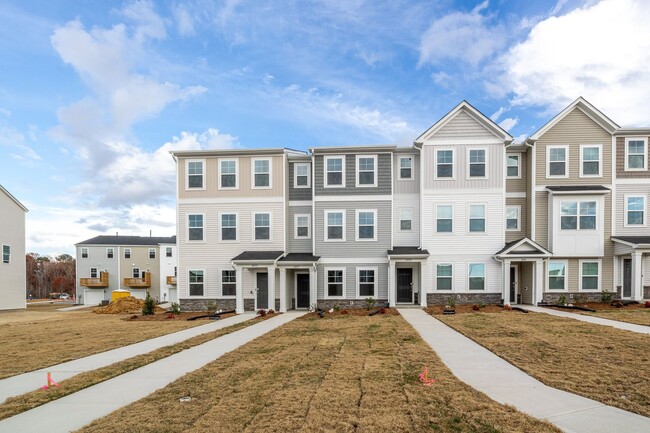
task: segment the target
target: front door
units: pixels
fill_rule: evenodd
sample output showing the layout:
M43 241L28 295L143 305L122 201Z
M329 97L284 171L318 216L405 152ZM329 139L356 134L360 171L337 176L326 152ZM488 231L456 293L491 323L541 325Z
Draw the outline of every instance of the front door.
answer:
M257 299L256 309L268 309L268 273L257 272L256 276L257 284Z
M412 268L397 268L397 288L396 303L412 303L413 301L412 273Z
M622 297L626 298L630 298L632 295L631 279L632 269L632 263L631 259L624 259L623 264L623 293Z
M309 274L303 273L296 275L296 308L309 308L310 304L310 278Z
M512 266L510 268L510 304L514 304L518 303L516 298L517 276L516 267Z

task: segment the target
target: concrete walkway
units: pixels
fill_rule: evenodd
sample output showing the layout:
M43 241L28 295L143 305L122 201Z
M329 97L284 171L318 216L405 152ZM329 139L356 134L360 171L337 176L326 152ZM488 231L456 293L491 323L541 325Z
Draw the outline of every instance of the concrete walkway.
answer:
M592 316L575 313L568 311L561 311L543 307L530 306L526 305L520 307L532 312L543 313L556 316L569 318L595 324L614 327L620 329L631 331L648 335L650 335L650 326L647 326L635 324Z
M468 338L450 328L421 310L399 309L400 313L435 351L456 377L498 402L512 405L519 410L539 419L546 419L564 431L570 433L650 433L650 419L573 394L546 386Z
M140 399L165 386L184 375L195 370L280 326L285 324L307 313L305 312L288 312L181 352L96 385L7 419L0 421L0 432L25 433L41 432L56 433L65 433L76 430L103 416Z
M4 402L7 398L23 394L37 389L46 384L46 373L51 372L53 381L59 382L84 372L97 369L132 357L150 352L159 348L177 343L199 335L218 330L250 319L255 317L255 313L251 312L212 322L198 326L107 351L15 376L0 380L0 402Z

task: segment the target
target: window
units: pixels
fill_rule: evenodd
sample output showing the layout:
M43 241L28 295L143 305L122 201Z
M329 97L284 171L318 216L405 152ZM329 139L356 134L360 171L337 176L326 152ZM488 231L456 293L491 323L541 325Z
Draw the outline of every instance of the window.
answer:
M554 147L548 146L548 156L547 177L551 177L555 176L560 177L566 177L568 176L566 168L568 163L567 159L567 147L561 146L563 147Z
M326 269L326 297L344 297L344 289L345 271L342 269Z
M2 256L3 263L7 264L10 263L10 246L8 245L3 245L2 249L2 253L3 257Z
M376 177L377 156L361 156L357 155L357 186L377 186Z
M436 270L436 286L437 290L452 290L452 264L438 264Z
M453 230L453 205L438 205L436 209L437 227L437 233L451 233Z
M189 296L203 296L204 292L204 272L201 270L189 270Z
M113 259L114 257L114 248L107 248L106 251L106 255L108 259Z
M294 163L294 188L310 188L310 164L306 163Z
M344 226L345 212L343 211L325 211L326 229L326 241L339 240L345 240L345 224Z
M204 221L203 220L204 216L201 214L188 214L188 241L203 241L203 225Z
M88 248L81 248L81 257L84 258L88 258Z
M645 225L645 196L626 196L625 210L626 214L625 221L625 225Z
M595 291L599 290L599 261L580 261L580 290L591 291Z
M236 296L236 270L222 270L222 296Z
M221 241L237 241L237 214L232 213L224 213L220 215L221 219Z
M124 258L126 259L130 259L131 257L131 249L129 248L125 248L124 251Z
M401 209L400 212L400 230L404 231L408 231L412 230L412 210L410 209Z
M486 230L485 209L485 205L482 204L478 205L469 205L469 232L485 232Z
M254 177L253 184L255 188L269 188L271 180L271 171L270 165L271 161L268 159L253 159L254 173Z
M507 154L507 177L512 178L520 178L520 154Z
M481 263L470 263L469 266L468 277L469 275L469 290L485 290L485 264Z
M625 170L647 170L646 162L647 160L647 139L643 138L626 138L625 155Z
M548 290L566 290L566 262L562 261L548 261Z
M469 149L469 177L486 177L486 149Z
M148 251L149 257L151 259L155 259L156 257L156 249L152 248L151 247Z
M186 164L187 176L187 189L203 189L204 187L203 179L204 165L203 161L199 160L199 161L188 160Z
M98 269L96 268L90 268L90 278L98 278Z
M596 230L596 201L593 202L561 202L561 230Z
M220 172L219 179L219 189L238 189L238 160L234 159L232 160L219 160L219 168Z
M270 213L254 213L254 240L271 240L270 223Z
M601 175L600 172L600 153L601 147L593 145L581 145L581 176L592 176L596 177Z
M135 278L140 278L140 269L136 267L134 268L132 268L132 277Z
M413 158L409 156L407 157L399 157L399 180L413 180Z
M436 178L453 178L453 164L454 154L453 150L436 150Z
M376 240L376 232L375 228L376 214L376 210L357 210L357 240Z
M508 206L506 209L506 230L516 231L520 230L519 226L520 216L520 206Z
M173 255L172 251L172 247L166 247L166 257L172 257Z
M295 238L302 238L307 239L311 238L310 227L311 226L310 221L310 214L297 214L294 216L295 226L295 235L294 233Z
M369 269L358 269L358 297L366 298L371 297L376 297L376 293L375 289L376 285L376 276L377 272L375 268Z
M325 165L326 169L325 178L325 186L328 187L328 186L343 187L345 186L344 177L344 158L340 156L335 157L325 157Z

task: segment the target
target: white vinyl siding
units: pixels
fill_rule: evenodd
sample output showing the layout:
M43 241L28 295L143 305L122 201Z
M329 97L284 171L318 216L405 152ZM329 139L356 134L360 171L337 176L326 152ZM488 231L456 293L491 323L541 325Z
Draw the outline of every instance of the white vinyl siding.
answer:
M487 178L487 149L482 148L478 149L468 148L468 157L467 178Z
M454 206L450 204L441 204L436 206L436 231L439 233L453 233L454 214L453 210Z
M204 235L204 230L205 214L188 214L188 235L187 237L188 241L201 241L201 242L205 240Z
M2 248L2 260L4 264L9 264L11 260L10 261L11 255L11 249L10 245L3 245Z
M269 213L259 213L255 212L253 215L253 241L272 241L271 234L272 233L271 226L272 228L271 214Z
M467 224L468 224L467 228L469 233L485 233L487 225L486 220L486 204L470 204L468 214L469 216Z
M413 228L412 220L413 214L412 209L408 208L404 209L404 208L399 210L399 231L411 231Z
M450 263L438 263L436 266L436 290L444 290L449 291L453 290L453 265Z
M468 287L470 291L478 290L483 291L486 289L486 267L484 263L469 263L468 270Z
M236 297L236 270L222 270L221 274L221 278L222 296L227 297Z
M219 213L220 227L220 240L223 242L234 242L238 240L238 213Z
M204 290L205 279L204 278L204 270L188 270L189 294L190 297L200 297L204 296L205 291Z
M453 180L455 177L455 167L454 165L455 153L453 149L435 149L435 166L434 179L443 180Z
M625 195L625 215L624 226L646 226L646 197L639 195Z

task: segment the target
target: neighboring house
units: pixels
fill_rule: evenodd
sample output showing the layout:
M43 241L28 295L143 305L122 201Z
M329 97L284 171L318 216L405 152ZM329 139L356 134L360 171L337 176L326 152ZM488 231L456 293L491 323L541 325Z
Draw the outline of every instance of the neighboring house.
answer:
M26 307L26 273L25 230L25 216L28 209L4 188L0 184L0 244L2 256L0 263L0 310L13 309L21 309Z
M178 249L175 242L173 243L168 243L162 242L159 244L160 248L160 269L159 273L160 279L160 296L159 298L161 302L178 302L177 283Z
M132 296L144 299L147 292L156 299L162 301L161 293L169 294L160 283L168 277L174 276L172 266L162 259L161 255L166 255L166 249L177 242L175 236L165 237L117 236L98 236L76 244L76 254L77 296L78 302L88 305L94 305L111 299L112 291L120 289L130 291Z

